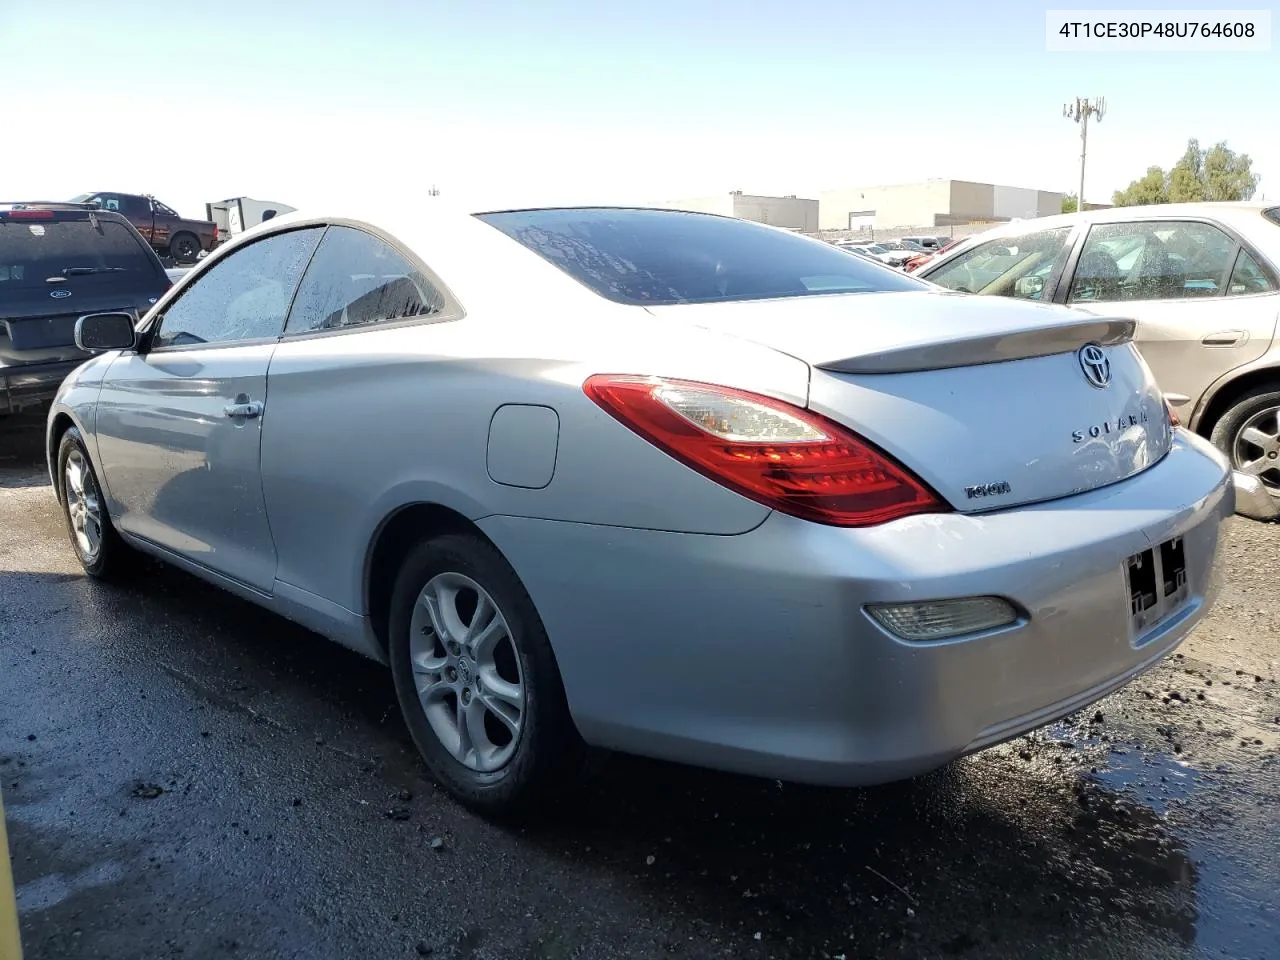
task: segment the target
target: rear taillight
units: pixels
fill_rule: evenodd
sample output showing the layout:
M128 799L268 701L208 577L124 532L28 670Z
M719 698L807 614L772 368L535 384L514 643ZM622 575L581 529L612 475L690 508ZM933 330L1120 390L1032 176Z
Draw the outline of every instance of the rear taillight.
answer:
M213 228L213 242L216 244L219 238L219 227L215 224Z
M819 523L847 527L870 526L917 513L946 511L949 507L910 472L840 425L800 407L744 391L702 383L618 375L596 375L585 381L584 392L614 418L677 460L727 488L778 511Z

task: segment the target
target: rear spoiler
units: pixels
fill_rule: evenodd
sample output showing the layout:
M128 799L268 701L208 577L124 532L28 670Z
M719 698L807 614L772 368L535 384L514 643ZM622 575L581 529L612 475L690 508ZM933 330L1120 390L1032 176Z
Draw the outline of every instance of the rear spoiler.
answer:
M1025 359L1070 352L1090 343L1106 346L1124 345L1133 339L1136 323L1133 319L1088 317L1077 321L973 337L960 336L953 339L932 339L928 343L890 348L872 353L813 364L824 371L854 374L888 374L926 371Z

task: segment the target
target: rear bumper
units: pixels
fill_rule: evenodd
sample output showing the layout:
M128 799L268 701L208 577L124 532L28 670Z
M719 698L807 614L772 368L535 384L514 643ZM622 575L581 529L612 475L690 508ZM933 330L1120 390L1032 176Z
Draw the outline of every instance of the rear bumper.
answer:
M1235 509L1230 473L1220 454L1199 437L1180 434L1162 462L1129 480L1063 500L991 514L916 516L865 531L825 527L775 513L749 534L717 537L505 517L488 517L479 523L512 563L529 592L551 637L575 722L594 745L754 775L833 785L869 784L909 777L1056 720L1106 695L1166 657L1207 613L1217 593L1220 526ZM1027 616L1013 627L944 642L913 643L894 638L870 620L864 605L992 594L1012 600ZM1123 570L1127 557L1181 536L1187 561L1188 600L1170 619L1135 632Z
M75 360L8 366L0 366L0 414L18 413L25 409L39 406L53 399L65 378L82 364L84 360Z
M1265 486L1257 478L1233 470L1233 485L1235 489L1236 505L1236 512L1243 516L1258 520L1273 520L1280 516L1280 500L1270 494Z

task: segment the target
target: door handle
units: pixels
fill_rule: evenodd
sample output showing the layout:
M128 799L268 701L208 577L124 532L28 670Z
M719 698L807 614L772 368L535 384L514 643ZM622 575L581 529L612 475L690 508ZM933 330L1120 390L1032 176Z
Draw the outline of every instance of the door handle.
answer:
M232 418L244 418L251 419L261 416L263 409L263 404L258 401L242 401L229 404L224 407L225 415Z
M1201 341L1203 345L1235 345L1247 340L1247 332L1240 330L1231 330L1213 333L1205 336Z

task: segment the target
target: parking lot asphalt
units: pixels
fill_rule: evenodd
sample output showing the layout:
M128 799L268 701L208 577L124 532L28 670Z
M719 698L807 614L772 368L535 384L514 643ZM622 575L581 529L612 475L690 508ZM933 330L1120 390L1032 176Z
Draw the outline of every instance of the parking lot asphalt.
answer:
M1170 659L1120 692L1065 722L907 783L856 791L815 790L615 756L579 800L539 826L505 830L470 815L432 787L413 753L384 668L159 564L125 587L98 585L80 575L44 472L39 420L0 423L0 768L27 960L168 958L729 958L1280 957L1280 605L1280 528L1233 520L1225 550L1227 586L1212 619Z

